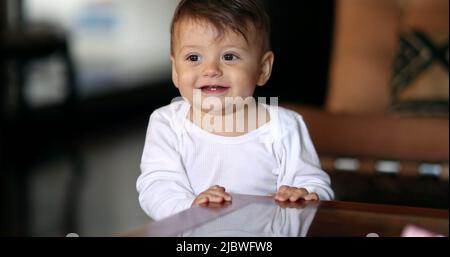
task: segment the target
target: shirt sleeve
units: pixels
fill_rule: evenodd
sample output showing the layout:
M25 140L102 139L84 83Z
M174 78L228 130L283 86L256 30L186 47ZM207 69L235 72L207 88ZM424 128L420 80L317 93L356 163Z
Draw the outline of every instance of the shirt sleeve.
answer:
M320 162L311 140L306 126L301 116L295 113L292 113L294 119L290 119L291 123L286 125L281 138L281 168L277 184L277 189L283 185L301 188L305 188L309 192L318 194L320 200L330 200L334 198L334 193L330 186L331 183L329 175L321 169Z
M159 220L189 208L195 198L179 153L177 150L178 142L177 137L169 118L155 111L151 116L146 136L144 149L141 162L141 174L137 181L137 190L139 194L139 201L142 208L152 219Z

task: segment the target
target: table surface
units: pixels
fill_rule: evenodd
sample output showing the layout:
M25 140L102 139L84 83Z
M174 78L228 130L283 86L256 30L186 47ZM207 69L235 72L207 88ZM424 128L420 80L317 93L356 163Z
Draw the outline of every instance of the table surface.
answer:
M134 230L123 233L117 236L157 237L178 236L210 236L233 237L237 236L254 237L264 236L268 237L275 236L301 237L306 236L349 236L364 237L369 235L394 237L401 236L406 226L413 225L440 235L448 236L449 224L448 220L449 214L447 210L388 205L333 201L310 202L300 201L293 203L283 203L275 201L270 197L260 196L238 195L234 193L232 203L211 204L196 206L180 213L159 221L149 223Z

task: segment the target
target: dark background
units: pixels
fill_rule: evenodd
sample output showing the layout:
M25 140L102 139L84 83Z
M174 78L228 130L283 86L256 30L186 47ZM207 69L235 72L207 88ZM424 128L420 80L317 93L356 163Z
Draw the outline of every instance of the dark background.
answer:
M334 1L302 1L286 4L275 1L268 1L268 8L272 21L272 45L275 56L275 62L272 77L266 87L258 88L257 94L280 97L280 101L286 101L317 106L323 106L328 83L329 63L332 44L334 12Z

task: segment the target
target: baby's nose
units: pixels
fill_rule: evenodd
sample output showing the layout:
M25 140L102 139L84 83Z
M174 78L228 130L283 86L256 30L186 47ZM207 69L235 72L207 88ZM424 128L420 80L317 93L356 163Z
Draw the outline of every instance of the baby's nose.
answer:
M203 76L208 77L219 77L222 75L222 71L220 68L219 64L218 64L215 62L210 62L205 64L205 67L203 71Z

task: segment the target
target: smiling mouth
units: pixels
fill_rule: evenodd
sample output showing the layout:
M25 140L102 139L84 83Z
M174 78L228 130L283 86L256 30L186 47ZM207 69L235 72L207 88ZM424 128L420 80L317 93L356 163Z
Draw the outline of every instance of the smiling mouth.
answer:
M209 94L221 94L226 92L227 90L228 92L229 87L220 86L216 86L214 85L212 86L205 86L201 87L201 89L202 93Z

